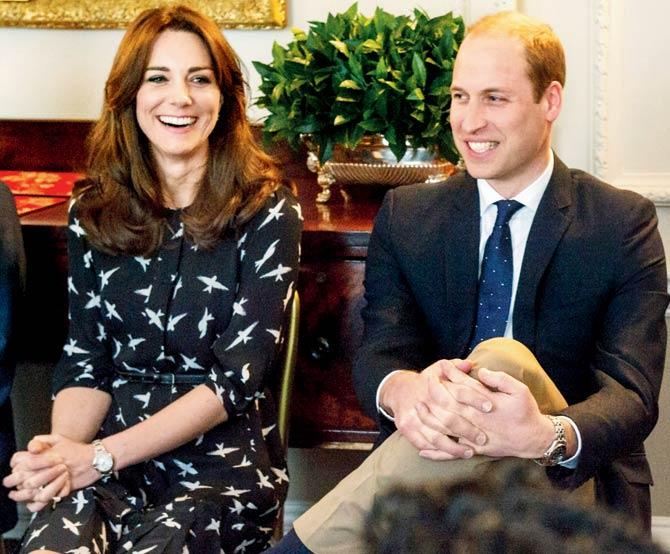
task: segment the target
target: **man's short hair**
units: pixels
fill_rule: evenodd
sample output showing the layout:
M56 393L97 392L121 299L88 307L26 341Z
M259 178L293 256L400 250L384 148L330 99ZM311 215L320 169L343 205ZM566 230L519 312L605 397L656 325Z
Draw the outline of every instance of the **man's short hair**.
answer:
M546 89L552 81L557 81L564 87L566 71L565 56L562 44L550 26L524 14L512 11L505 11L482 17L469 28L466 36L502 34L519 39L524 47L528 68L528 75L533 87L535 102L539 101Z
M376 498L363 531L367 554L419 554L452 553L501 554L521 551L526 554L610 554L614 553L661 554L666 551L649 541L634 524L598 506L584 506L563 492L552 488L543 469L527 460L510 459L483 464L471 475L446 483L436 482L419 486L395 485Z

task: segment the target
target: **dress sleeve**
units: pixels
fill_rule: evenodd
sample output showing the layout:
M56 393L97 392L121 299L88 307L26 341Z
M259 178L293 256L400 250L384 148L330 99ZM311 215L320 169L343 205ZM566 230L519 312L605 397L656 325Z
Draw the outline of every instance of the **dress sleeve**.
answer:
M298 271L302 225L302 217L299 204L287 190L281 189L268 198L265 205L240 232L237 247L237 254L239 266L237 288L231 320L225 331L218 337L213 346L217 362L206 384L217 394L229 415L244 412L264 386L267 374L279 349L285 313L295 290Z
M108 340L101 309L101 299L95 269L93 252L86 239L86 233L81 226L76 214L76 201L70 208L67 231L68 251L68 296L69 306L68 315L69 325L68 336L59 361L54 371L53 382L53 394L70 387L88 387L110 392L113 372L113 365L108 347Z

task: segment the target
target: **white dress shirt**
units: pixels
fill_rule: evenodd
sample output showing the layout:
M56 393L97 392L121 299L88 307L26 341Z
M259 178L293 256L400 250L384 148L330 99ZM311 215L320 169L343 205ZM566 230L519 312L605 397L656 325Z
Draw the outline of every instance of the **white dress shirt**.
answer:
M528 237L534 218L543 195L547 187L553 171L554 163L554 156L552 151L549 162L542 174L538 178L510 200L515 200L524 205L511 218L509 223L513 253L513 278L510 311L503 337L513 338L513 311L522 264ZM493 230L497 214L497 207L493 203L506 199L493 189L485 179L477 179L480 209L480 230L479 263L480 270L486 243ZM575 431L577 438L577 450L574 456L559 464L569 468L576 468L581 450L581 436L575 423L569 418L561 416L563 420L569 422ZM391 421L395 419L380 406L380 392L383 385L395 372L395 370L384 378L377 389L376 402L379 412Z

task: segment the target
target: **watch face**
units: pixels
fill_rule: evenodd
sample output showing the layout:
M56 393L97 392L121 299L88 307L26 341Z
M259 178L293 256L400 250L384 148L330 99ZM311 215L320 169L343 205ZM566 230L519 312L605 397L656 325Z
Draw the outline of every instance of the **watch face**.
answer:
M113 466L113 461L111 455L104 453L99 453L96 457L96 469L102 473L106 473L110 472Z
M564 460L565 458L566 447L562 444L557 446L555 450L551 453L549 457L552 464L554 465L558 464Z
M93 458L92 466L99 472L104 475L109 473L113 470L114 461L112 456L104 447L101 442L96 440L93 444L95 449L94 460Z

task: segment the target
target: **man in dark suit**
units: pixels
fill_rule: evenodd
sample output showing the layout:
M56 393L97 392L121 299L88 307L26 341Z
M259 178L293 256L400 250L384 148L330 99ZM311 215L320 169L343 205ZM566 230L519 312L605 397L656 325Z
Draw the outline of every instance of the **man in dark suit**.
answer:
M567 439L565 453L548 471L551 479L562 487L573 488L594 476L600 501L634 515L648 528L650 521L649 488L651 477L642 444L655 425L666 342L664 313L667 303L665 261L653 204L634 193L618 190L581 171L568 169L550 150L551 128L561 109L564 67L562 46L549 28L518 14L498 14L482 20L471 29L459 51L452 84L451 126L467 171L443 184L396 189L387 196L377 219L370 243L366 279L365 337L355 367L355 383L364 407L377 413L376 394L381 408L392 413L399 431L430 459L462 458L477 454L540 458L555 438L550 419L531 408L522 427L498 416L496 409L471 419L462 406L451 394L438 402L426 392L436 375L452 389L454 370L431 367L435 360L466 357L478 318L478 281L483 248L498 199L515 199L524 205L509 219L516 279L504 334L526 344L569 402L560 422ZM394 428L389 419L380 416L383 434ZM465 394L465 404L475 404L476 396ZM516 409L530 410L520 398ZM476 440L482 433L487 436L479 447Z
M6 186L0 182L0 474L5 475L10 471L9 464L10 458L15 450L11 408L9 396L14 372L14 357L13 344L16 331L17 305L22 287L25 264L20 227L13 198ZM0 486L0 534L14 527L16 523L16 504L7 497L8 490Z
M379 419L382 441L396 429L423 458L445 462L483 456L533 459L546 466L549 479L560 488L574 489L594 478L597 501L627 513L648 534L651 516L649 487L652 481L642 443L656 424L666 342L665 311L668 302L665 260L653 204L635 193L616 189L583 172L569 169L551 151L551 129L562 107L565 66L562 45L549 27L519 13L501 13L481 19L470 29L458 52L452 83L451 128L467 170L444 183L401 187L387 194L376 220L369 246L366 271L365 335L354 366L354 383L364 408ZM466 357L480 341L496 336L512 338L526 346L567 401L567 408L543 412L522 382L502 373L480 371L474 380ZM320 540L319 521L308 515L295 523L298 536L318 553L342 551Z

